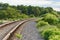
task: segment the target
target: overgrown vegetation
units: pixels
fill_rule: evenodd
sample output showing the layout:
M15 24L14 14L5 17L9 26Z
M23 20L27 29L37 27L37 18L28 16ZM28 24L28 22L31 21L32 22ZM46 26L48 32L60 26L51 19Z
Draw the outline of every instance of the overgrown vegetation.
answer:
M60 16L58 16L59 14L56 15L51 13L46 13L46 14L42 16L42 17L37 20L37 27L39 31L39 32L42 36L42 38L43 36L45 40L60 40L60 21L59 23L60 19Z
M6 19L4 20L9 19L10 20L11 19L16 20L17 19L21 19L31 17L39 17L47 13L53 13L54 15L54 11L56 16L57 14L56 15L57 12L52 9L54 8L49 7L43 8L45 7L32 6L31 5L29 6L17 5L17 6L6 4L8 3L0 3L0 19Z
M17 9L12 7L8 4L6 3L7 4L0 3L0 19L9 20L19 20L23 19L28 18L28 15L22 13L18 10Z

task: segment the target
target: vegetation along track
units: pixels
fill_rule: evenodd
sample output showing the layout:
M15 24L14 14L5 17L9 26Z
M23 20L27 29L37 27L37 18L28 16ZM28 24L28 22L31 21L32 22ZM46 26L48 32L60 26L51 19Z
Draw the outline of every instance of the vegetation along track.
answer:
M14 28L22 21L16 21L14 22L8 23L0 27L0 40L5 40L6 39L5 36Z

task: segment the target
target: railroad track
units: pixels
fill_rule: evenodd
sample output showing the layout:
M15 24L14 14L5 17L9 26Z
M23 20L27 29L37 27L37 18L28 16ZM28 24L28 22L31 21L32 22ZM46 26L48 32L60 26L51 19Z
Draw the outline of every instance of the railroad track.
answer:
M21 27L21 25L23 25L24 23L27 22L27 20L24 21L19 24L13 30L10 31L12 31L9 37L7 40L13 40L14 37L14 40L16 40L16 38L18 39L15 34L17 33L17 34L21 34L22 30L24 27ZM28 21L29 21L29 20ZM20 39L21 40L21 39Z
M37 20L33 19L35 20L32 20L25 22L20 25L19 24L19 28L17 25L18 29L17 27L16 30L12 32L8 39L6 40L42 40L44 39L40 36L36 27L36 22L35 21ZM16 34L21 34L22 36L22 38L21 39L16 36Z
M7 23L3 25L0 26L0 40L7 40L14 31L18 29L16 28L19 28L20 25L27 21L28 20L23 20L25 21L18 21Z
M32 19L30 19L28 20L28 19L27 20L23 20L23 21L15 21L15 22L8 23L2 26L2 27L0 27L0 40L21 40L18 38L16 36L15 34L17 33L17 34L21 34L22 33L22 35L26 35L24 34L25 33L27 34L30 30L31 28L32 34L34 35L37 34L36 39L35 36L32 36L30 33L29 35L31 35L31 37L34 37L35 39L32 39L32 40L41 40L41 39L37 39L39 37L38 32L36 31L37 33L33 33L33 32L36 32L34 30L36 30L36 28L33 25L35 25L33 21L36 21L35 19L32 20ZM23 29L25 29L25 32L23 31L23 34L22 31ZM28 38L30 37L26 36L27 37L27 40L28 40ZM26 27L25 26L24 24L26 24ZM29 30L27 31L26 28ZM28 32L26 33L26 31ZM23 40L25 40L24 38ZM31 21L31 22L28 22ZM32 27L30 28L30 27ZM33 29L35 29L33 30ZM23 26L24 25L24 26ZM32 26L31 25L32 25ZM34 28L33 27L34 27ZM30 40L30 39L29 39Z

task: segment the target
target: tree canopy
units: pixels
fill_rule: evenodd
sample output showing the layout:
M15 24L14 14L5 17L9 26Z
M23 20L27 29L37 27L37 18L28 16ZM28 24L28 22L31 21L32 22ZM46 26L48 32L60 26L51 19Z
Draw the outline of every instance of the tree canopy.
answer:
M50 7L43 8L45 7L33 6L29 5L29 6L20 5L14 6L16 5L10 5L6 3L0 3L0 19L15 18L19 18L21 14L27 15L33 17L33 16L38 17L42 16L40 15L45 15L47 13L51 13L57 16L59 15L56 13L60 13L55 11L56 10L52 10L54 9Z

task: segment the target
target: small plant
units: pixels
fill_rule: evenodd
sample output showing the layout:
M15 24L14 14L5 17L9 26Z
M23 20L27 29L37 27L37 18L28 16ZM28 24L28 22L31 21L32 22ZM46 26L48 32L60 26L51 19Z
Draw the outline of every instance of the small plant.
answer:
M22 35L17 33L16 32L15 36L20 39L22 38Z

